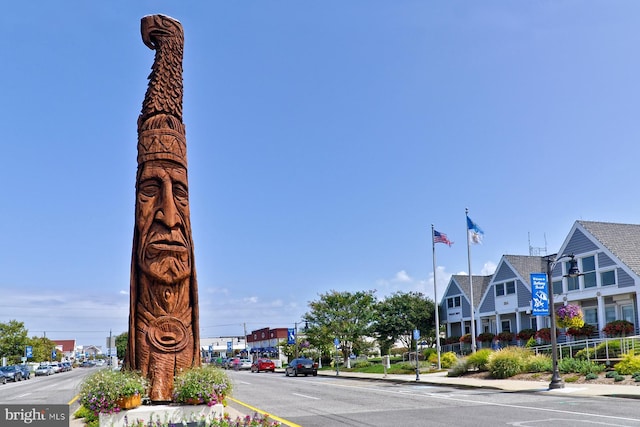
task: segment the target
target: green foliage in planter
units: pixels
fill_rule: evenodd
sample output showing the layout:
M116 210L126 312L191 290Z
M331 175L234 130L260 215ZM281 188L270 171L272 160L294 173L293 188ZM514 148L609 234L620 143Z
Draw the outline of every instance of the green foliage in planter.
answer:
M117 404L117 400L121 397L131 396L138 394L142 396L146 396L147 380L138 373L130 371L116 371L107 369L103 369L86 378L82 383L79 395L81 405L96 414L101 413L110 413L119 412L120 409Z
M542 372L550 372L552 369L552 361L550 356L543 354L537 354L525 359L525 363L524 370L529 373Z
M588 380L594 380L599 378L599 376L597 374L593 373L589 373L585 375L585 379Z
M469 369L476 369L482 371L487 371L487 366L489 361L489 357L493 350L487 349L482 349L478 350L465 358Z
M617 375L613 378L615 382L619 382L624 380L626 378L622 375Z
M218 368L211 366L202 366L183 371L177 375L174 379L173 401L177 403L183 403L195 399L202 403L210 406L218 403L222 403L225 397L231 393L232 386L225 372Z
M511 377L524 371L525 361L531 355L528 351L519 347L508 347L492 353L489 359L488 370L493 378L497 378L499 379Z
M633 350L627 354L623 356L622 360L614 365L614 369L621 374L633 374L640 371L640 356L635 356Z
M451 367L457 362L458 358L455 352L447 352L442 354L441 355L441 364L442 368L447 369Z

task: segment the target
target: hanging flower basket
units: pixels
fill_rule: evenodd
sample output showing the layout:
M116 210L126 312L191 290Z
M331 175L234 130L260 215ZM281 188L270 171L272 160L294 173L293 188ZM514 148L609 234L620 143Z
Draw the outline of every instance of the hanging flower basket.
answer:
M581 328L584 324L584 320L582 311L580 306L569 304L559 307L556 311L556 322L558 327L565 328Z

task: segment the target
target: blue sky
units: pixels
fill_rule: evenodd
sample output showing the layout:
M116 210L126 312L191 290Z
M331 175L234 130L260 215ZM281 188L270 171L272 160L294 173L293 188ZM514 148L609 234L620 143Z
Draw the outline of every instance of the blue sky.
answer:
M262 327L293 327L321 292L377 289L378 298L396 291L421 291L433 298L431 223L456 243L437 246L438 288L441 294L451 274L467 272L465 207L485 232L484 244L472 247L472 274L491 273L503 254L529 254L529 244L556 252L576 219L637 224L640 205L635 184L640 135L640 28L637 24L640 6L637 1L376 1L167 1L53 2L43 0L6 4L0 17L3 166L0 171L4 189L0 253L0 321L22 320L32 335L103 345L105 335L126 332L136 169L136 124L154 55L142 42L138 28L142 16L161 12L182 21L185 32L184 83L184 120L187 130L191 214L200 297L202 336L238 335Z

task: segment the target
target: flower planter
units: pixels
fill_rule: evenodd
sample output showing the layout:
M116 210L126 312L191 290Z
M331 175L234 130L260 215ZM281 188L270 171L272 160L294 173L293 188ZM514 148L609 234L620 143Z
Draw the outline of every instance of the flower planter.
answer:
M198 398L187 398L184 403L187 405L199 405L204 403Z
M141 397L138 393L137 395L120 397L117 401L118 406L122 409L126 410L135 408L140 406L141 404Z

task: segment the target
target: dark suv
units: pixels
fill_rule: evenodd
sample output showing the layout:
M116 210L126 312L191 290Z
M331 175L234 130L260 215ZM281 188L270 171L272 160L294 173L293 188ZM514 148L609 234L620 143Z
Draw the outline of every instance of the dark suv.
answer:
M298 376L298 374L304 374L306 377L309 373L317 377L317 372L318 364L312 360L307 358L296 358L291 361L288 365L285 370L285 375L288 376L292 375L294 376Z

